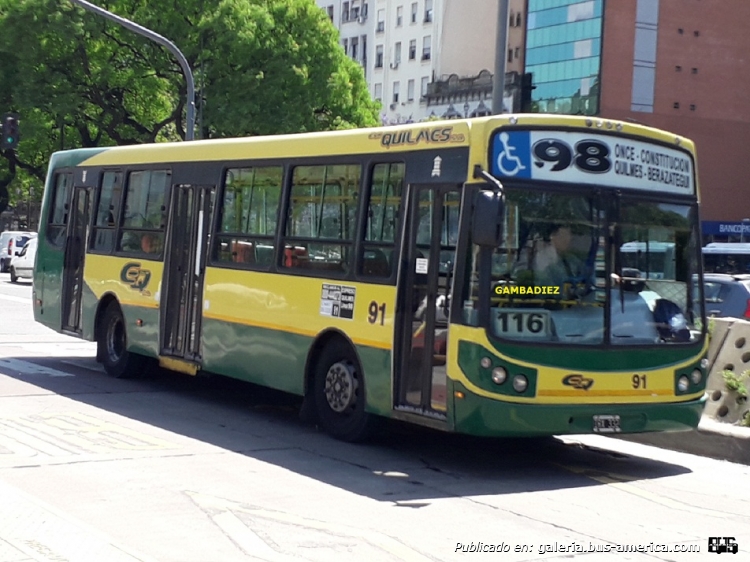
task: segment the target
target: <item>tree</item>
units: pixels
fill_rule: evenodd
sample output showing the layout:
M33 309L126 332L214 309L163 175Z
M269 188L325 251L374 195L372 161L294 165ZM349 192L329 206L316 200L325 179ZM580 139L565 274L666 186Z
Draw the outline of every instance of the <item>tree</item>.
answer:
M114 23L63 0L0 0L0 111L11 110L20 115L23 139L17 151L2 154L9 166L0 168L0 208L8 185L17 172L42 183L50 152L60 148L106 146L184 139L186 92L184 76L176 60L163 47ZM185 55L196 77L203 138L286 133L378 125L378 105L370 99L361 67L346 56L338 44L338 34L322 10L311 0L98 0L97 5L155 31L174 42Z

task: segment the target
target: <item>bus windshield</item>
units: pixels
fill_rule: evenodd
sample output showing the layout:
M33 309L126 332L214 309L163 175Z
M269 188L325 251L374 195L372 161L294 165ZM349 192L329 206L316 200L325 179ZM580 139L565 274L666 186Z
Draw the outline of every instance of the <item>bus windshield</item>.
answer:
M494 336L514 340L589 344L656 344L693 341L700 333L694 329L690 308L692 286L687 282L699 269L694 209L689 205L643 201L625 196L608 197L594 193L579 195L508 188L507 192L505 240L492 254L492 276L489 302L482 303L489 308L489 330Z

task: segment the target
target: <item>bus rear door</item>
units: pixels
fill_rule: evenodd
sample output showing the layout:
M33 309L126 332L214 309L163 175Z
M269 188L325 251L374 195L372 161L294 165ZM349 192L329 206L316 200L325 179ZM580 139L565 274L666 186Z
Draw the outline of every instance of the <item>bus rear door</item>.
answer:
M449 297L455 259L455 249L459 214L460 192L457 186L412 186L410 188L405 246L402 251L406 259L402 260L403 268L399 276L399 292L402 304L399 325L396 334L395 409L429 415L444 414L446 410L446 362Z
M163 363L170 368L195 373L200 366L201 358L200 341L201 337L204 274L210 237L211 216L214 208L215 186L175 185L172 190L168 233L165 257L165 276L162 287L161 308L161 335L160 346Z
M61 302L62 306L62 330L79 335L82 333L82 305L85 257L87 251L89 224L91 213L91 188L81 186L76 180L72 193L64 254Z

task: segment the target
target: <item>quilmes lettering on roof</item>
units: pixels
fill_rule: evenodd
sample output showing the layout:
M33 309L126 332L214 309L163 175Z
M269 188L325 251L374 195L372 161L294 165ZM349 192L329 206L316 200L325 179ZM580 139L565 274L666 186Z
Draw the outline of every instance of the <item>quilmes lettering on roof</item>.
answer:
M369 139L376 140L380 140L380 144L384 147L388 148L394 146L408 145L427 144L462 143L466 140L464 133L454 133L452 125L451 127L444 127L416 130L399 131L395 132L376 132L369 135Z

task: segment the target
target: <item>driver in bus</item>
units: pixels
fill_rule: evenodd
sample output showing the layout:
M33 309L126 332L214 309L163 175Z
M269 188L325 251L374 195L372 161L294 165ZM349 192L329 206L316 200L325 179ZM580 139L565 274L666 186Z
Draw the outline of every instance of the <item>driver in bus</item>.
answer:
M526 248L525 264L519 265L516 269L525 269L533 272L533 284L537 286L550 286L559 287L572 280L580 279L584 276L585 266L583 262L572 250L573 233L568 225L553 224L547 240L536 240L532 246Z

